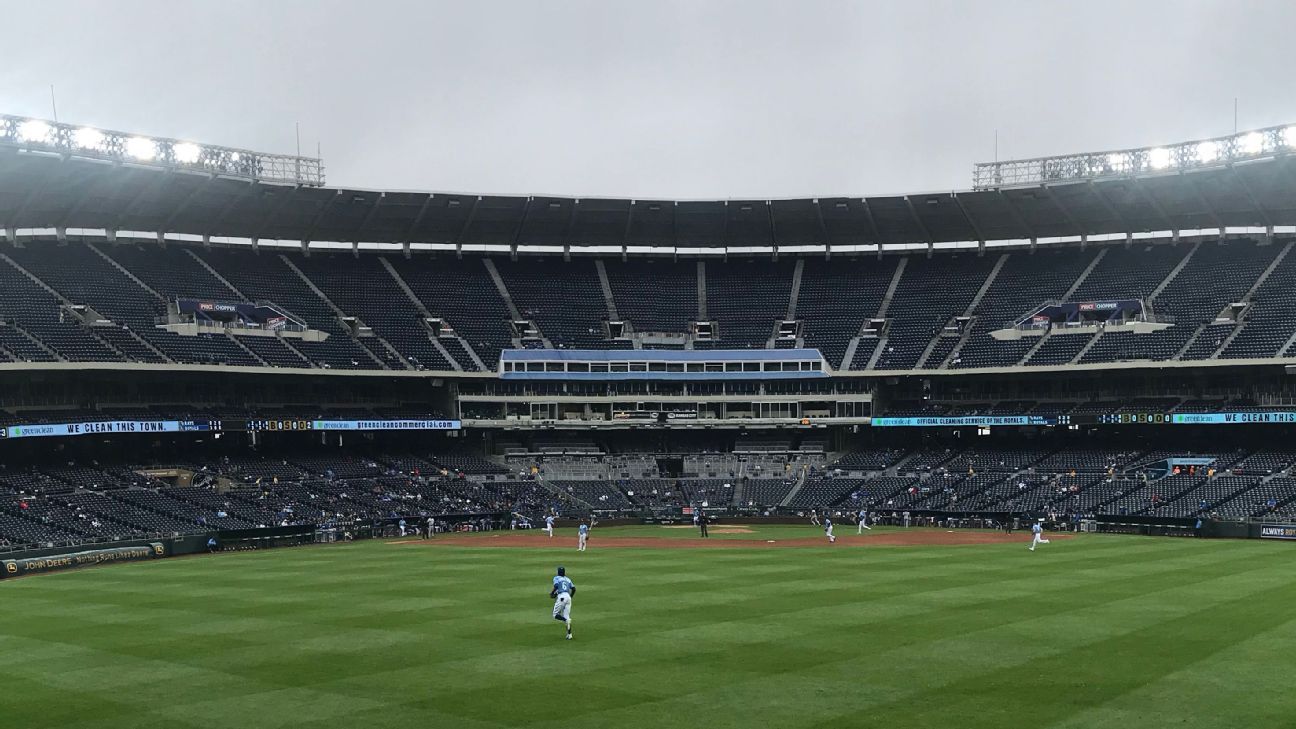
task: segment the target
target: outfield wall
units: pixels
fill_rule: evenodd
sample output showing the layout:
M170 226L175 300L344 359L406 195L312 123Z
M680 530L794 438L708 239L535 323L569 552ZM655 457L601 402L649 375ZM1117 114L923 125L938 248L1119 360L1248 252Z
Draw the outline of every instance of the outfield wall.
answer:
M167 557L167 545L161 542L153 542L143 545L99 548L46 556L37 556L15 559L0 560L0 569L6 577L16 577L110 563L130 561L140 561Z

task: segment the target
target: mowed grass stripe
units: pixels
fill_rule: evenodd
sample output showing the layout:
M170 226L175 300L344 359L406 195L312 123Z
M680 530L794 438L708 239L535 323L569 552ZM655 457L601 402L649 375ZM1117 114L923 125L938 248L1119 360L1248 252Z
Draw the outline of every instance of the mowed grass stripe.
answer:
M370 543L116 566L0 584L10 610L30 618L0 627L0 677L30 691L0 696L0 715L22 721L14 726L225 726L227 717L247 726L303 727L330 720L378 727L453 723L464 726L803 726L849 724L861 717L894 724L913 701L963 708L965 687L991 680L997 695L1035 663L1052 665L1070 652L1098 665L1126 639L1159 647L1157 626L1183 620L1224 621L1247 598L1270 609L1291 597L1287 545L1093 537L1054 543L1031 555L1021 546L767 550L531 550L398 546ZM547 579L556 563L566 564L582 589L574 606L577 641L561 641L561 626L548 619ZM1122 711L1121 696L1104 689L1062 713ZM1290 628L1275 611L1269 623L1253 620L1262 633L1281 635ZM1139 696L1176 674L1163 671L1128 689ZM1225 647L1198 662L1207 667L1233 652ZM57 711L40 711L40 700L63 702ZM990 726L966 715L959 723Z
M1288 621L1275 628L1262 631L1189 663L1156 679L1094 706L1080 708L1070 716L1050 724L1059 728L1152 726L1168 716L1184 716L1181 726L1209 726L1226 716L1239 727L1289 727L1296 712L1296 697L1291 690L1292 655L1296 653L1296 622Z
M984 650L989 629L969 634L965 621L955 619L951 624L955 631L947 632L933 630L933 625L919 616L918 620L908 622L912 627L907 638L913 642L900 647L896 647L897 633L889 631L887 640L875 644L860 636L860 650L856 653L865 657L840 662L845 666L849 665L852 676L875 691L895 675L895 667L906 665L901 651L912 655L920 644L954 637L953 642L962 641L973 634L981 645L977 649L964 652L964 660L984 659L985 666L992 667L1005 660L1027 660L1034 655L1046 653L1056 648L1043 642L1030 649L1011 653ZM928 686L933 676L949 677L949 672L938 667L951 664L958 667L960 654L956 647L942 645L939 650L931 650L931 663L922 666L917 675L906 676L897 683L891 693L896 696L909 695L902 689L906 685ZM804 634L786 642L798 646L799 656L823 664L834 659L839 650L826 650L824 646L807 644ZM751 692L749 700L759 702L773 688L765 676L746 682L743 686L727 685L722 690L728 695ZM797 667L798 661L789 662L781 656L775 662L782 667L766 673L781 673ZM861 662L879 664L883 670L879 676L871 677L862 669ZM847 644L839 633L830 637L837 649ZM1000 642L1005 646L1021 642L1006 634ZM1013 621L997 627L1007 632L1021 621ZM855 690L849 703L855 703L861 692ZM954 605L949 612L959 612L964 606ZM833 685L833 679L826 678L822 684ZM1046 615L1045 620L1054 619L1051 613ZM620 717L604 717L610 721ZM835 700L834 705L840 705L840 700Z

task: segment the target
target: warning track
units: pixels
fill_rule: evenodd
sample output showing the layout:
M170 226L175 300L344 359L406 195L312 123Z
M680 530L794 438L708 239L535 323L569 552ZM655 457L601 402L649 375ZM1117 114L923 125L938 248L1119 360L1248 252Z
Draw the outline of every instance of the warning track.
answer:
M1029 533L1007 534L995 532L964 530L915 529L871 535L839 535L835 544L829 544L826 538L817 537L770 540L762 539L713 539L660 537L601 536L595 531L590 538L590 547L599 549L616 548L688 549L695 548L746 549L826 547L837 548L895 546L956 546L998 544L1019 544L1026 547L1030 541ZM543 534L521 534L514 532L497 532L484 534L454 534L438 536L430 540L405 540L392 543L400 546L520 548L567 547L575 544L575 536L548 537ZM1050 540L1070 539L1071 535L1049 534Z

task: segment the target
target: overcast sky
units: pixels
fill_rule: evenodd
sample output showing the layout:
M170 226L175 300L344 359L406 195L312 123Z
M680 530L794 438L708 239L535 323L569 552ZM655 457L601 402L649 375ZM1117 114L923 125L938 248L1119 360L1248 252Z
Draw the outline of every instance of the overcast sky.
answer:
M1242 129L1296 121L1291 29L1296 26L1296 1L1139 0L926 2L684 1L497 2L241 0L45 0L4 4L4 60L0 65L0 112L49 117L49 84L54 84L61 121L275 152L294 151L294 122L300 122L304 152L321 145L330 185L370 188L627 197L737 198L917 192L969 188L972 163L992 159L997 128L1001 158L1154 145L1232 132L1234 97L1238 97Z

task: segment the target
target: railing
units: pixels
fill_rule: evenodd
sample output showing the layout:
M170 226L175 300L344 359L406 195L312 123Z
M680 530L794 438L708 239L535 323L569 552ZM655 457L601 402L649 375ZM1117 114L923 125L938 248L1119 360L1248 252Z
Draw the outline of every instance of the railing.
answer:
M16 552L40 549L75 548L92 547L99 545L132 541L173 538L212 531L210 528L203 528L195 525L194 530L165 532L149 532L132 535L116 535L109 537L87 537L83 539L59 540L40 542L31 542L11 543L0 547L0 556Z

